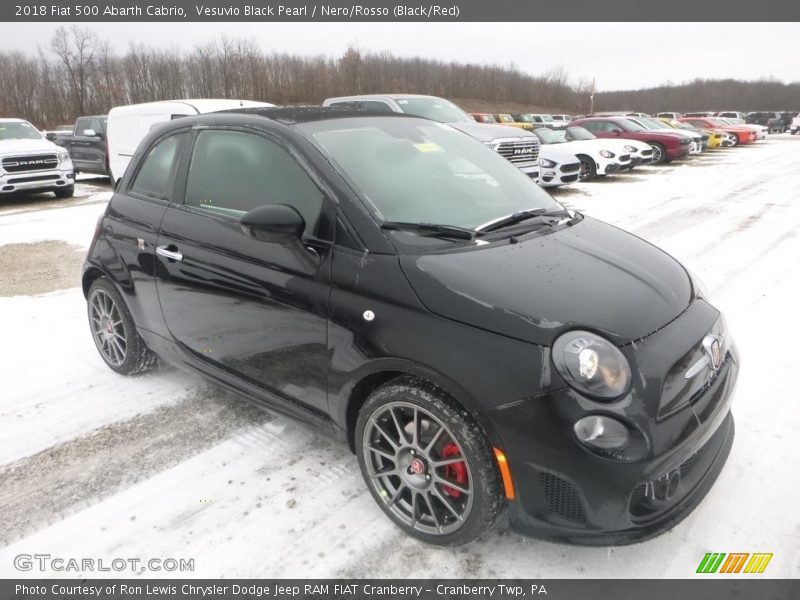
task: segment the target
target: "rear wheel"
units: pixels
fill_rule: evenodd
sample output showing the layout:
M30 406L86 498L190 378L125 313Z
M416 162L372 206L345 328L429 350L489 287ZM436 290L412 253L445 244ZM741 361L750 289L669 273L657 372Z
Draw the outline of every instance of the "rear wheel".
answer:
M651 148L653 149L652 160L652 164L664 164L667 160L667 156L665 147L659 143L655 142L650 144Z
M360 411L356 429L356 450L362 474L371 493L381 508L395 524L412 536L429 543L446 546L464 544L487 532L498 520L506 506L498 470L490 447L477 424L447 396L433 386L412 378L401 378L385 384L372 393Z
M89 290L87 302L89 324L93 339L102 359L112 370L125 375L132 375L147 370L155 364L157 358L147 347L138 333L132 317L122 297L113 284L104 276L93 282Z
M740 142L738 134L733 134L732 137L731 143L731 147L733 147L739 145Z

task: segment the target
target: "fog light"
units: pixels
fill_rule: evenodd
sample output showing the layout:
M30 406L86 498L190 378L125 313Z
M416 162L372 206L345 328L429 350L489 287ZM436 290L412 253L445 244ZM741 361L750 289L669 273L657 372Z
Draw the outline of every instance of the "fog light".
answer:
M583 444L601 450L622 450L629 444L630 435L625 425L613 418L597 415L593 415L582 418L574 424L574 431L579 441Z

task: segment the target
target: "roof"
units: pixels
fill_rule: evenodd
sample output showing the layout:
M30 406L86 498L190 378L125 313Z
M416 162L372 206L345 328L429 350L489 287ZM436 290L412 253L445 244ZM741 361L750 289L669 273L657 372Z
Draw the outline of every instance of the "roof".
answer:
M402 113L394 113L351 108L305 106L303 107L294 107L272 108L267 107L237 108L218 111L214 114L231 113L260 116L289 125L293 124L339 118L375 116L395 118L409 118L409 116Z
M0 122L7 122L5 123L12 122L28 122L24 120L17 118L0 118Z

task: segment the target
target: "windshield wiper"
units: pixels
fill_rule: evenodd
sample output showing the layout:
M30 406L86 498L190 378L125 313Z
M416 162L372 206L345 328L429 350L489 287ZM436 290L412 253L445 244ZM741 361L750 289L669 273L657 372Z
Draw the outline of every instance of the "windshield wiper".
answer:
M494 231L520 223L527 220L543 217L549 218L554 217L566 217L571 215L567 210L559 211L550 211L544 208L538 208L536 209L528 209L509 214L509 215L485 223L476 228L476 232L481 233L485 233Z
M385 230L402 230L415 232L426 235L455 238L460 239L472 240L475 236L476 232L472 230L456 226L430 223L398 222L388 221L381 224L381 228Z

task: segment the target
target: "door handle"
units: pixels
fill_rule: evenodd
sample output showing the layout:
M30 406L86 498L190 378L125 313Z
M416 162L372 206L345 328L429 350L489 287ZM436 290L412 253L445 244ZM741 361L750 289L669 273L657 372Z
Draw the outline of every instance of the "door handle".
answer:
M160 246L156 248L156 253L166 258L171 260L180 261L183 259L183 255L175 249L175 246Z

